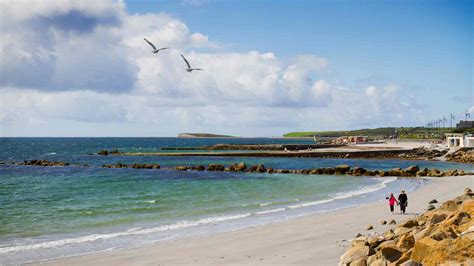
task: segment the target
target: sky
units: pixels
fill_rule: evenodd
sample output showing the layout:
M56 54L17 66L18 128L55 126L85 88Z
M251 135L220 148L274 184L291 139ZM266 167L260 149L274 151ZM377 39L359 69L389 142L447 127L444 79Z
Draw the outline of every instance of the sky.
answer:
M0 0L0 136L174 136L182 132L206 132L250 137L261 136L277 136L294 131L317 131L399 126L422 126L441 117L455 116L455 123L463 118L466 109L474 119L473 1L273 1L267 0L249 1L187 0L182 1L148 0L127 1L103 0L88 1L56 0L48 1ZM186 72L181 54L185 55L193 67L201 67L204 71ZM144 37L158 46L172 48L153 54Z

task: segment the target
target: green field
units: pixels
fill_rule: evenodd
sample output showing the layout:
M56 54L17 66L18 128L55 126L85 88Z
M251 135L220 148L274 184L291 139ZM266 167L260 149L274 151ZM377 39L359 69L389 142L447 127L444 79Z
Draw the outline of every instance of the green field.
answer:
M339 131L319 131L297 132L292 132L282 135L285 137L314 137L331 138L345 136L354 136L358 135L363 136L367 136L372 139L379 138L387 138L396 134L398 138L405 139L424 139L437 138L441 137L445 133L449 133L454 132L458 133L469 132L474 132L474 128L459 130L452 128L435 128L413 127L403 127L399 128L391 127L382 127L384 128L366 129L351 130Z

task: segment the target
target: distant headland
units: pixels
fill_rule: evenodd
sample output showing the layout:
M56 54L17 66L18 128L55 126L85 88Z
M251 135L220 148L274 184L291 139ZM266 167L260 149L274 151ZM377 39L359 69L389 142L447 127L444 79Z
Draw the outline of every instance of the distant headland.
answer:
M179 133L178 136L178 138L235 138L235 136L225 135L214 134L206 133Z

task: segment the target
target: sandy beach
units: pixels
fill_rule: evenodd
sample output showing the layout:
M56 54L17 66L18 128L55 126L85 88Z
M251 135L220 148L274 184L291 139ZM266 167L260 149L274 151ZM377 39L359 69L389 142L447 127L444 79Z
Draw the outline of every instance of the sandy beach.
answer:
M278 223L211 235L197 238L184 239L125 250L110 251L94 254L63 258L45 262L41 264L64 265L169 265L183 264L206 265L230 264L239 265L286 265L290 264L303 265L337 265L339 258L344 252L350 240L358 233L366 235L374 232L381 233L395 226L391 225L381 225L379 220L389 220L394 219L399 222L423 212L429 200L436 199L441 202L462 194L465 187L474 187L474 175L469 176L434 178L420 188L408 194L409 204L406 215L396 214L392 215L388 209L388 204L383 200L369 204L313 215ZM369 225L373 225L374 229L369 231L364 229Z

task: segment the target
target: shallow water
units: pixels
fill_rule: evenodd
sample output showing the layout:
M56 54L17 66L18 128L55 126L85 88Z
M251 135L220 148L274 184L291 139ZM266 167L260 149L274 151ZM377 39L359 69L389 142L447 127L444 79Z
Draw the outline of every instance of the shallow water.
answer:
M34 159L46 159L52 161L65 161L75 164L86 164L90 166L48 167L22 166L7 164L0 166L0 263L22 262L131 246L189 236L243 228L252 225L279 221L303 215L331 210L383 199L389 191L410 190L421 184L419 180L407 179L312 175L236 173L230 172L182 172L163 169L102 169L101 164L128 163L157 163L163 166L194 165L214 163L231 164L242 161L248 164L264 163L267 167L292 169L336 166L341 163L372 169L388 169L416 164L427 168L474 170L472 165L434 162L384 160L293 158L175 157L129 156L100 156L88 155L102 149L119 149L125 151L158 151L160 147L181 147L211 145L219 143L245 144L250 143L311 143L307 140L260 139L189 139L167 138L1 138L0 161L12 162Z

